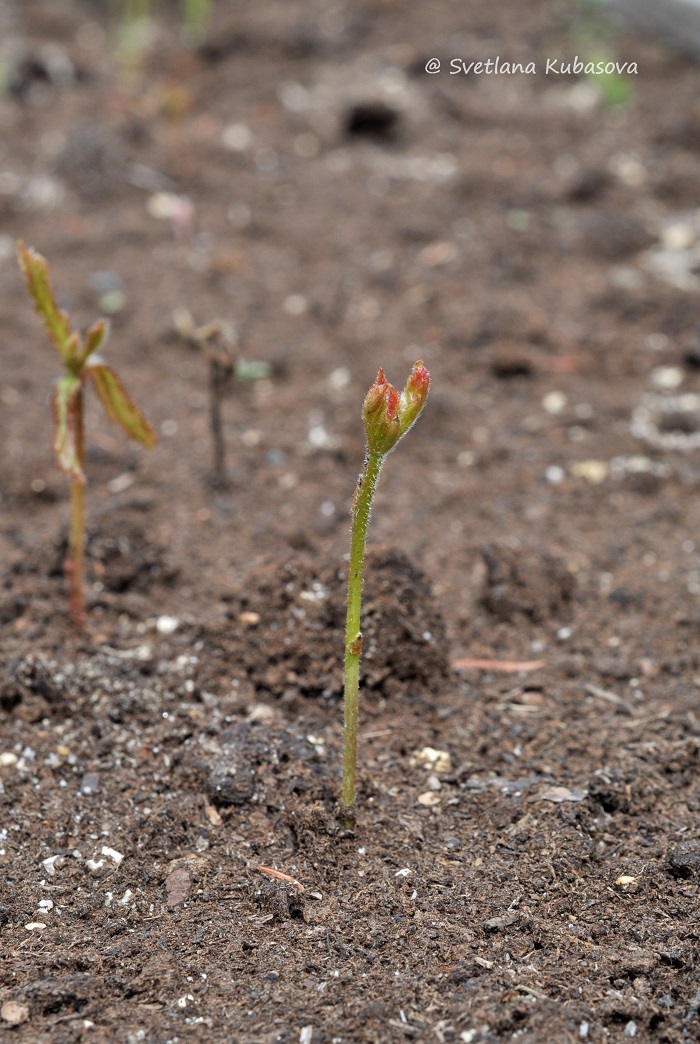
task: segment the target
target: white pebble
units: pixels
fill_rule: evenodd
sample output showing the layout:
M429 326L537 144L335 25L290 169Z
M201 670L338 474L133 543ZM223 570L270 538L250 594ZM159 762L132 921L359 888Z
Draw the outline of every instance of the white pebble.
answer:
M567 398L565 394L560 391L551 391L542 399L542 405L544 410L551 415L557 415L561 413L567 404Z
M124 857L123 854L108 846L103 846L101 852L102 855L111 859L117 866L121 863Z
M166 615L160 615L156 621L156 629L160 634L169 635L175 632L179 625L179 620L178 618Z
M64 858L58 854L57 854L43 860L42 864L46 872L50 876L55 876L56 869L61 867L64 862Z
M41 913L45 913L53 909L54 905L53 901L49 899L43 899L38 902L38 908Z
M243 152L249 147L253 140L253 136L249 127L242 123L233 123L224 128L221 138L222 143L228 150L236 152Z
M348 387L351 382L351 375L349 370L345 367L338 367L331 372L327 380L329 387L335 390L342 390Z
M24 926L26 930L31 931L38 930L42 930L47 927L45 923L39 922L29 922Z
M291 316L298 316L306 312L308 305L307 299L302 294L291 294L284 300L283 307L285 313Z
M11 752L4 752L0 754L0 767L8 767L13 766L18 762L18 757L15 753Z
M91 859L86 860L86 865L91 871L95 872L102 868L104 864L104 860L102 859L98 861Z
M674 366L663 366L655 368L651 373L650 378L652 384L659 390L675 390L680 386L683 380L684 376L682 369Z
M563 468L557 465L549 465L545 471L545 478L548 483L552 485L557 485L564 481L565 476L565 472Z

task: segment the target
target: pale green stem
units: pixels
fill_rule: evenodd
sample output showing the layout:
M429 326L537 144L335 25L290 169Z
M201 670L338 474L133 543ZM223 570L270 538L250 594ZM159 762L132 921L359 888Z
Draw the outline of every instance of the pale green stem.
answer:
M362 648L361 613L362 581L367 529L369 521L372 501L385 455L368 453L353 499L345 646L344 732L343 771L340 805L342 825L350 829L354 823L356 780L358 713L360 662Z
M85 619L84 584L84 547L85 483L71 479L71 510L69 540L69 556L66 567L69 583L69 602L70 614L73 624L80 628L84 625ZM81 386L76 395L75 410L75 436L76 458L83 474L85 465L83 403L83 390Z

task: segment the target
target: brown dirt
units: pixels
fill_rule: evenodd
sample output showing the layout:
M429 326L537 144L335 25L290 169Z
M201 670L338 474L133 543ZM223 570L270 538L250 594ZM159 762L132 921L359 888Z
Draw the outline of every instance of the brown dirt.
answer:
M30 1041L433 1042L700 1041L698 890L700 882L700 680L699 403L700 379L697 304L700 70L692 62L629 34L610 40L620 59L639 62L628 105L610 108L583 77L545 77L545 60L582 51L586 16L559 0L523 4L219 2L205 48L196 54L179 42L177 5L162 8L138 89L125 86L100 3L14 1L0 9L7 91L0 99L0 312L2 328L0 507L0 782L0 1005L0 1035ZM24 296L13 250L19 236L51 258L58 295L82 326L95 319L104 289L121 289L108 353L161 435L152 455L124 441L89 404L89 626L77 636L65 620L66 482L51 462L49 396L58 365ZM359 811L355 836L340 831L335 816L341 743L340 668L349 504L363 450L358 406L380 363L398 384L421 355L434 376L426 415L385 468L372 521L367 572ZM205 357L174 331L175 308L235 325L243 358L268 363L267 378L234 382L224 405L227 481L212 481ZM485 58L538 62L537 75L450 76L449 58ZM190 229L153 217L147 202L159 190L188 195L195 211ZM453 670L452 659L545 660L530 674ZM417 755L427 747L450 755L436 766ZM423 71L430 56L444 59L440 75Z

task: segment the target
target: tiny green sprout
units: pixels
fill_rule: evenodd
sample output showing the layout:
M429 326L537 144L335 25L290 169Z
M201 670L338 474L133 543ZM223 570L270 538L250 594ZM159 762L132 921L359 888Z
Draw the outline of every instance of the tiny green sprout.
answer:
M83 585L84 567L85 464L84 415L84 382L88 376L110 419L118 424L126 435L150 448L156 444L155 434L146 419L129 397L116 374L97 353L106 340L108 325L105 319L96 320L83 337L73 329L69 316L58 308L52 290L48 263L43 256L20 241L18 245L19 263L26 280L28 292L51 340L61 356L67 372L57 380L53 400L53 408L55 425L54 450L57 466L69 477L71 484L71 507L69 541L69 556L66 563L66 572L69 583L69 611L72 622L78 627L84 626L85 606Z
M427 399L431 378L421 360L414 365L404 390L400 395L387 381L382 368L364 401L363 416L366 439L366 452L363 470L359 477L352 504L351 548L349 566L345 646L344 731L343 766L340 805L341 825L351 830L354 824L355 810L360 660L362 648L361 615L362 579L367 530L373 498L383 463L387 455L418 419Z

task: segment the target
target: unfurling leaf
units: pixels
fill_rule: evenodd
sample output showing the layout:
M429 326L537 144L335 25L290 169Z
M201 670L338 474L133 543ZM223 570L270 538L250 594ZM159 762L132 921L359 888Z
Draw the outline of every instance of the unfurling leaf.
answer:
M80 408L81 381L77 376L69 375L61 378L57 381L53 399L55 425L54 450L58 467L73 480L84 484L85 478L80 460L77 442L77 427L80 422L79 412Z
M79 342L78 335L73 333L68 315L57 306L50 283L48 263L42 255L33 249L25 247L24 242L18 241L19 264L26 280L28 291L50 337L66 365L70 367L73 361L73 355Z
M101 400L110 419L119 425L126 434L150 448L157 442L155 433L144 416L128 395L121 382L113 370L95 356L86 362L85 371L90 377L96 392Z
M380 368L376 381L367 394L363 407L363 417L369 453L385 456L407 432L421 413L427 398L430 382L430 375L421 360L414 365L402 395L386 380L383 369Z
M109 324L107 320L103 319L99 319L87 330L81 350L75 357L75 362L78 367L82 367L90 357L101 348L105 341L109 332Z

